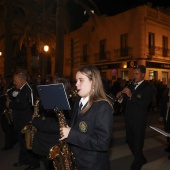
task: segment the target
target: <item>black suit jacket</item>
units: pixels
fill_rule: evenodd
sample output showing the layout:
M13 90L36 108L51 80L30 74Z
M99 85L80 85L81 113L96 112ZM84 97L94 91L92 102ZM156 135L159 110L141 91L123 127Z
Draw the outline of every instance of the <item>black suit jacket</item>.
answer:
M161 115L164 119L164 127L166 132L170 133L170 109L167 108L167 104L169 101L170 100L169 97L168 92L169 94L169 89L167 88L164 92L162 96L161 104L160 111L160 117ZM168 115L167 113L168 111ZM167 121L166 119L167 117Z
M59 144L59 138L61 138L59 128L60 128L57 115L56 114L53 110L48 110L50 111L43 110L44 113L40 113L42 114L38 117L35 117L32 122L32 124L36 127L37 131L34 136L33 141L33 152L39 155L46 156L50 155L49 154L50 149L55 145ZM65 110L63 113L67 123L69 125L70 122L69 111Z
M152 99L153 93L153 89L149 83L148 81L143 81L137 88L137 89L133 91L133 87L131 84L130 88L132 92L132 97L130 98L129 99L126 95L125 98L126 108L125 115L126 119L129 124L134 124L140 126L145 126L146 119L146 115L148 112L148 108L150 103Z
M55 113L51 111L52 112L48 112L45 114L41 114L41 116L39 117L35 117L32 122L33 124L37 129L37 131L34 136L33 141L33 152L39 155L46 156L48 156L50 150L52 146L53 146L59 143L60 134L59 129L59 125L58 120Z
M85 169L92 170L101 170L105 169L105 170L109 169L109 164L107 152L110 144L112 134L113 118L113 111L111 106L105 101L99 101L93 104L89 110L85 113L82 115L78 115L77 112L79 102L78 100L75 104L75 105L73 113L74 113L71 127L71 130L67 139L67 142L71 144L72 151L75 156L76 164L78 169L85 170Z
M167 103L169 102L169 98L168 93L169 93L169 89L167 88L164 92L162 96L161 102L162 100L161 105L161 109L160 112L161 110L160 115L161 116L165 118L167 113Z
M19 130L19 131L32 120L33 108L32 104L31 91L30 87L26 84L25 84L21 90L19 92L17 96L13 98L11 102L9 104L9 108L12 109L13 113L14 124L17 130Z

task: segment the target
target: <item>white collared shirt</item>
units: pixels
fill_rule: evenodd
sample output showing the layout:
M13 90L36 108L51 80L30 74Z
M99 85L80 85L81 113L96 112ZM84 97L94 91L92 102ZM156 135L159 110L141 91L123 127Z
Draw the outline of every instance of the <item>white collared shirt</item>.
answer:
M79 104L79 106L81 102L82 104L82 108L81 109L84 107L89 100L89 96L85 97L87 98L81 98Z
M141 81L137 83L133 83L136 84L135 89L136 91L137 88L144 80Z

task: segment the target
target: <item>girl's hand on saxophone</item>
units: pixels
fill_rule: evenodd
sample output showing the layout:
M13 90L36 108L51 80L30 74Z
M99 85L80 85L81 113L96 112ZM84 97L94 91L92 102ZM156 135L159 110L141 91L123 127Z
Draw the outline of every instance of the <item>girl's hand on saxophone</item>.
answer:
M58 140L62 140L67 138L71 129L68 125L67 127L64 127L60 128L60 134L61 138Z

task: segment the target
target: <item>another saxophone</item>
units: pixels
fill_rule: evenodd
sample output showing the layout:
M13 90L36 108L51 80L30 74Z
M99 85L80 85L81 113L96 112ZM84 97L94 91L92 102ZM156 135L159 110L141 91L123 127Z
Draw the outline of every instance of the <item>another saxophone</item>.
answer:
M7 120L9 125L12 126L13 124L13 119L12 110L10 109L4 109L3 113L1 114L5 116Z
M49 155L49 159L53 160L53 163L55 170L76 170L75 166L74 165L74 161L73 163L74 157L72 152L71 152L69 147L66 141L67 140L63 140L59 142L61 143L60 144L53 146L50 150ZM65 118L65 117L62 111L56 111L58 116L59 124L60 127L66 127L67 125Z
M32 148L33 140L34 136L37 131L37 129L32 125L32 121L31 123L27 125L22 128L21 132L25 134L26 148L29 150L33 149ZM35 103L34 110L33 118L34 117L39 117L39 104L40 100L38 98Z
M8 122L8 125L12 126L13 124L13 114L11 109L7 108L5 108L2 114L3 115L5 116ZM14 91L14 87L11 88L6 90L8 91L4 94L0 96L0 97L5 96L6 98L6 100L10 100L10 98L8 92L12 91L13 89Z

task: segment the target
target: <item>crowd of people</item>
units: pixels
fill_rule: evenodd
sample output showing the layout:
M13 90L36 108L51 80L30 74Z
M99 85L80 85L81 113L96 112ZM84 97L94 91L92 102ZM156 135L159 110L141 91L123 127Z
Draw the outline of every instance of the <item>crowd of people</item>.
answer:
M1 75L0 78L0 105L1 127L5 135L5 141L4 146L1 151L11 150L17 141L19 144L19 152L18 161L12 165L16 167L24 165L29 165L24 170L33 170L40 167L40 161L43 161L46 170L53 170L56 165L55 160L49 158L49 153L51 148L56 145L61 146L61 141L66 141L75 158L72 165L79 170L97 170L110 169L109 166L108 152L112 136L113 124L113 115L120 114L125 117L126 129L126 138L130 149L134 157L130 170L140 170L143 165L147 163L147 158L143 155L143 150L146 126L147 114L150 110L156 110L160 108L160 121L164 121L165 131L170 133L170 117L169 113L170 101L170 78L166 87L160 80L145 80L146 67L142 65L137 66L133 68L133 72L134 76L131 81L119 78L113 83L102 78L98 68L91 65L87 65L78 69L75 76L76 81L75 84L67 77L59 76L57 73L55 76L47 75L44 82L39 76L32 80L24 71L16 71L12 76L5 80ZM47 84L59 84L63 84L71 109L72 110L64 110L63 112L67 125L61 127L58 116L56 111L44 109L37 89L37 85ZM23 128L31 125L35 130L30 150L27 147L26 135L23 131ZM170 153L170 141L167 137L168 146L165 150ZM78 94L75 96L71 95L74 88ZM35 105L36 101L39 106ZM8 114L11 113L12 117Z

